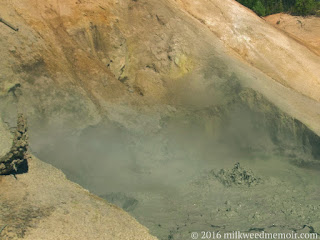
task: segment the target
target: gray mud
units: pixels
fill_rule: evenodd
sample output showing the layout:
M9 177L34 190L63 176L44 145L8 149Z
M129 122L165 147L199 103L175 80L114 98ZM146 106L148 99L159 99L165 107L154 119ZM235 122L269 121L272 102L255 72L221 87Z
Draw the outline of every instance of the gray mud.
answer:
M69 179L75 181L96 194L126 210L142 224L149 228L152 234L162 240L177 239L190 239L190 233L194 231L247 232L319 232L320 211L319 166L320 146L319 137L298 121L282 112L266 100L258 93L250 89L242 88L234 79L230 79L226 84L219 87L224 95L223 101L218 101L209 106L190 106L176 107L174 111L161 115L160 127L152 132L143 132L131 131L116 123L109 122L87 128L81 132L76 133L64 132L46 140L47 144L38 137L32 146L36 155L64 171Z

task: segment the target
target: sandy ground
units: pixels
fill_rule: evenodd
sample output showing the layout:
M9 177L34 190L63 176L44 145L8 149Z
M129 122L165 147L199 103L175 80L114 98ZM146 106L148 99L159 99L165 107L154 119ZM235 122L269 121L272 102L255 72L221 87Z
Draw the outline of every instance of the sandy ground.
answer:
M1 233L1 239L21 239L19 238L34 240L50 239L54 240L77 239L108 239L112 240L117 239L135 239L139 240L144 239L148 240L157 239L148 234L148 230L125 212L90 193L78 185L67 180L62 172L48 164L44 163L34 157L29 162L29 173L21 175L0 176L0 203L1 209L0 222L0 226L6 226Z

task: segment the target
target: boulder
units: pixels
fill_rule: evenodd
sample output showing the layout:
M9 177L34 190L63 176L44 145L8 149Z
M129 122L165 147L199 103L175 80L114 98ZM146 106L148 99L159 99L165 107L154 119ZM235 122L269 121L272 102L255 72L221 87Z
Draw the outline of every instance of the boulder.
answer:
M22 173L26 172L28 168L27 161L29 157L28 150L28 145L27 122L25 117L23 114L19 114L18 117L16 130L12 145L10 151L2 157L0 159L0 175L6 175L11 174Z

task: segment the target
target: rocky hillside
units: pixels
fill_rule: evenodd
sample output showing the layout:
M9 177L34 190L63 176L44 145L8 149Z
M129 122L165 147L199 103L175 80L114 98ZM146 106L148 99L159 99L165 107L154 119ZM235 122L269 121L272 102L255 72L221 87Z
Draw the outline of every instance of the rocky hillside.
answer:
M32 123L37 122L37 126L69 126L80 128L89 125L95 125L105 117L129 127L128 114L138 119L143 114L151 115L149 111L164 112L161 106L169 104L174 105L178 104L178 95L190 88L195 96L203 95L199 102L210 102L210 98L214 95L212 85L216 80L235 74L243 82L260 92L282 109L303 122L316 131L320 129L316 123L320 119L315 107L319 98L319 56L294 40L268 24L253 13L233 0L223 1L190 1L186 0L168 1L71 1L50 1L40 2L30 0L26 2L14 1L10 4L2 3L1 16L21 29L16 33L2 24L0 31L2 35L1 44L2 60L1 82L2 116L14 123L17 110L27 112ZM157 122L157 116L151 122Z
M320 54L320 24L319 17L310 16L306 17L293 16L286 14L276 14L268 16L264 19L270 23L277 28L285 32L289 36L296 40L301 44L306 46L308 49L312 51L319 56Z
M203 165L199 164L202 160L207 163L216 158L236 158L240 156L275 155L287 158L296 165L311 168L319 168L320 120L320 60L315 41L302 39L295 31L281 29L282 21L276 27L233 0L95 0L6 1L1 0L0 16L20 31L15 31L0 22L0 67L0 113L1 153L6 154L11 145L7 140L12 138L5 129L15 126L17 113L23 113L28 117L31 152L62 170L70 178L96 194L112 196L104 193L137 190L145 201L145 192L162 190L174 182L187 183ZM76 237L77 231L84 228L83 218L94 219L97 211L102 214L98 224L91 224L84 238L105 239L103 229L112 228L115 235L112 239L123 239L120 229L128 229L128 239L152 239L143 228L123 212L94 197L78 186L67 181L61 172L33 157L30 161L30 172L14 179L12 175L1 178L1 195L7 216L11 208L19 205L9 224L15 221L21 211L25 213L21 221L21 233L8 228L6 234L12 230L17 236L34 239L41 234L55 240L61 233ZM157 209L151 200L146 211L141 204L136 212L146 212L153 218L152 210ZM142 216L139 221L152 224L152 230L159 228L159 223ZM40 220L27 218L30 210L32 216L40 216ZM14 189L21 189L19 196L14 195ZM22 201L29 203L21 206Z

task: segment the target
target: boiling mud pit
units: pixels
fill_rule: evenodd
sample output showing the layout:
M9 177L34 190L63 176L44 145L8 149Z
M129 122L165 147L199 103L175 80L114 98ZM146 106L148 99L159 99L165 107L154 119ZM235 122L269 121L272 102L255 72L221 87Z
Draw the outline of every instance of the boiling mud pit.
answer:
M153 235L162 240L177 239L191 239L191 232L211 231L230 232L234 231L284 233L293 231L299 233L320 233L320 209L319 138L300 122L286 115L253 90L242 88L234 85L229 98L215 105L203 107L186 106L180 107L170 107L170 111L162 115L159 128L152 132L129 130L118 124L109 122L90 127L77 134L66 133L53 137L48 144L38 144L42 138L34 139L32 147L36 155L64 171L70 179L77 182L91 191L126 210L142 224L148 227Z

